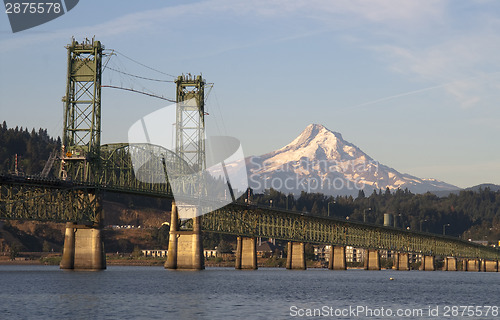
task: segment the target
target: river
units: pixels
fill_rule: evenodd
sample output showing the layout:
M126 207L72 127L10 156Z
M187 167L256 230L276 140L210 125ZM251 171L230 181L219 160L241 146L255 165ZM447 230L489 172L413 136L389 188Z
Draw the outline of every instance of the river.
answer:
M441 319L449 315L448 319L500 319L500 274L475 272L371 271L356 270L334 271L323 269L311 269L304 271L293 271L275 268L247 271L228 268L208 268L202 271L176 271L166 270L162 267L138 267L110 266L106 271L92 272L63 271L55 266L5 266L0 266L0 319L292 319L296 318L357 319Z

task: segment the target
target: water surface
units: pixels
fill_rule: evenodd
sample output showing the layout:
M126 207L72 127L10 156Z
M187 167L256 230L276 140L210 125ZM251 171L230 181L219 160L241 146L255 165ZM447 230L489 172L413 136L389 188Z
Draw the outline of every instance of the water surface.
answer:
M110 266L106 271L94 272L63 271L54 266L0 266L0 319L239 319L274 319L307 318L308 312L321 311L322 318L339 319L399 319L394 313L392 317L380 314L381 307L390 311L421 309L423 313L409 316L404 319L439 319L443 317L446 306L500 306L500 274L475 272L365 271L361 270L331 271L324 269L311 269L304 271L293 271L275 268L250 271L236 270L229 268L208 268L203 271L176 271L166 270L162 267L132 267ZM360 313L337 317L334 311L361 308L372 309L372 314ZM452 319L500 319L500 315L494 316L473 317L448 317ZM439 309L439 318L429 314L429 309Z

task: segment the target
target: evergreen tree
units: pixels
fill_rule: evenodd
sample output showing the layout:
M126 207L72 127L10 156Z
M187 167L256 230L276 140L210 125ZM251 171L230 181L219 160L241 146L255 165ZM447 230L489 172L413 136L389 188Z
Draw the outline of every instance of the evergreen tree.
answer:
M45 164L54 148L60 146L60 139L55 140L48 136L46 129L39 129L38 132L34 129L29 132L27 128L22 128L9 129L5 121L3 121L0 133L0 174L14 173L14 160L17 153L18 165L20 172L27 175L35 175L41 173Z
M358 191L358 195L356 199L357 200L363 199L365 198L365 194L363 189L362 189Z

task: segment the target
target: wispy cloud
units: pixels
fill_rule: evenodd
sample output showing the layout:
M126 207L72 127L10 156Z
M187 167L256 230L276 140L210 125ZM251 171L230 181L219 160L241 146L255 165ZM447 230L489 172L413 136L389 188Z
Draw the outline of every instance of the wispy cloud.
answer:
M500 71L500 57L498 53L500 49L500 37L495 34L481 33L475 33L471 35L458 35L440 43L430 46L406 48L401 45L388 45L374 46L375 50L386 57L386 61L393 70L424 82L441 84L430 88L444 88L449 95L454 98L458 105L464 108L472 107L484 101L483 96L491 99L490 94L498 85L498 75Z
M499 20L486 13L470 13L473 21L465 33L463 28L454 28L464 16L454 17L450 12L453 3L446 0L410 1L376 0L299 0L295 1L279 0L236 1L232 0L209 0L194 3L173 5L156 10L147 10L123 16L101 24L59 30L49 33L31 33L7 37L0 41L0 52L13 51L29 46L74 35L80 38L95 34L101 37L115 37L138 33L150 33L157 29L168 30L168 25L203 17L211 17L215 19L225 16L241 17L250 20L257 18L270 23L285 18L292 26L294 21L305 21L304 27L295 29L287 35L277 33L251 39L232 42L206 49L204 55L218 54L228 51L248 48L268 42L291 41L298 38L313 36L319 32L338 31L337 38L375 54L390 70L404 75L420 83L424 88L379 99L365 104L370 104L441 88L462 107L467 108L481 103L484 96L498 86L496 79L488 74L500 70L500 36L496 34L500 24ZM318 31L310 31L303 28L311 25ZM436 28L444 34L437 36Z
M84 26L57 30L43 33L39 32L27 32L23 34L7 35L4 40L0 40L0 52L15 51L20 49L71 35L78 37L87 37L90 35L99 35L99 37L108 37L125 35L136 32L147 32L158 28L158 25L167 21L171 23L178 20L203 14L203 12L211 12L211 1L192 4L184 4L176 6L171 6L156 10L147 10L122 16L101 24Z
M394 1L390 0L371 1L363 0L339 0L335 1L317 0L300 0L296 1L280 0L271 1L265 0L251 1L217 0L211 0L187 4L172 5L156 10L147 10L125 15L102 24L63 29L45 33L31 32L7 36L4 40L0 40L0 47L2 51L9 51L69 35L87 36L91 34L98 34L102 37L107 36L117 36L139 31L150 31L161 26L194 19L198 16L207 16L220 17L224 14L251 18L260 17L270 19L299 17L303 19L320 21L323 25L344 27L367 22L384 24L405 23L419 22L440 16L442 0L430 0L423 4L418 1L405 1L394 5Z
M467 107L480 102L480 97L469 97L464 92L471 89L471 87L477 87L478 82L490 82L500 75L500 71L474 77L458 80L438 85L415 90L405 92L381 98L373 100L356 105L350 108L363 107L388 101L404 97L438 89L445 88L460 101L462 106ZM496 85L498 88L498 83Z
M281 0L270 1L268 0L261 0L257 1L240 1L235 4L235 1L230 1L230 6L225 5L226 9L233 9L234 13L247 14L255 14L260 16L275 17L283 16L298 15L312 19L323 19L333 24L338 19L343 22L357 19L357 23L366 21L387 24L402 23L406 24L416 22L420 23L423 20L435 19L437 20L441 17L447 2L446 0L431 0L423 2L419 1L406 1L380 0L376 1L366 0L338 0L334 1L326 0L299 0L295 1ZM228 2L222 1L216 1L219 5Z

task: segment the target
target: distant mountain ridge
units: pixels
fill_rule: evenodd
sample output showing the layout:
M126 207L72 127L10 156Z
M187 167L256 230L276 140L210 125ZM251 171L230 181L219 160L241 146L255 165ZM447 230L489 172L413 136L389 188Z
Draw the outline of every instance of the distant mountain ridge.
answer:
M254 156L247 158L250 187L259 190L272 188L287 193L298 194L302 191L323 193L327 195L357 195L360 190L364 190L365 194L374 190L388 188L392 190L399 188L403 189L407 188L413 193L424 193L428 191L449 191L460 189L450 184L434 179L423 179L407 174L403 174L394 169L380 163L365 153L358 147L344 139L340 133L332 131L319 124L311 124L296 138L292 142L280 149L260 156Z
M485 190L487 188L491 189L489 190L495 192L500 191L500 185L493 184L487 183L483 183L485 184L481 184L471 187L466 188L463 190L470 191L479 191L479 189Z
M458 195L461 191L470 191L477 192L481 189L484 190L488 187L492 192L496 192L500 191L500 185L493 184L489 183L483 183L485 184L481 184L463 189L459 188L455 190L441 191L430 191L437 196L442 197L446 197L450 195L450 194L454 194Z

